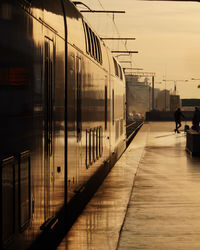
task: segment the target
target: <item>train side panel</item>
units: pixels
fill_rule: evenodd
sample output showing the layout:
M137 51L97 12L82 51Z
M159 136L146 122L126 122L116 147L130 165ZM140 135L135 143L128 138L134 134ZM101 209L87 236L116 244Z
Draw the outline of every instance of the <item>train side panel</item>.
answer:
M109 89L109 79L108 62L106 49L103 45L102 50L102 64L99 63L86 52L86 45L83 20L81 15L76 10L72 19L71 17L74 10L74 6L71 6L71 10L69 6L66 10L69 37L68 42L68 127L68 202L79 190L83 189L90 178L106 160L108 161L110 152L109 135L110 134L109 117L110 112L108 103L110 102Z

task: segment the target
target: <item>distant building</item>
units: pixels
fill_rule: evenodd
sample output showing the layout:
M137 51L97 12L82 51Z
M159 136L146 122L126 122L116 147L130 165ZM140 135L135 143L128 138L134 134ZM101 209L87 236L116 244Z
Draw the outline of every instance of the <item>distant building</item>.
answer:
M148 82L147 78L142 81L141 80L138 76L132 75L126 75L126 79L127 95L126 99L127 103L127 112L128 116L133 116L138 113L143 115L144 116L147 111L151 111L152 109L152 89ZM169 90L161 90L157 88L154 88L154 110L161 111L174 111L176 108L181 106L180 97L180 96L175 94L171 95Z
M139 80L138 76L130 75L126 75L127 98L126 100L127 102L127 113L131 115L134 115L138 113L142 114L144 117L147 110L148 112L152 104L151 99L151 87L149 86L147 81L142 81L144 82L139 81Z
M178 95L170 95L170 111L174 111L175 110L179 107L181 107L181 103L180 96Z
M169 111L170 109L170 91L168 90L163 90L157 93L157 97L155 103L155 109L156 109L160 111Z

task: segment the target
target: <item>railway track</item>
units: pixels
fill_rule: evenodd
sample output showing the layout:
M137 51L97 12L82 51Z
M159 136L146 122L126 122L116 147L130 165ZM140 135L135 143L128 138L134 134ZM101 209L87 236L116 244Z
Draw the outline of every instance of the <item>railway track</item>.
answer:
M143 124L144 122L144 120L139 120L137 121L129 121L127 122L126 131L126 142L127 146L128 146L134 136Z

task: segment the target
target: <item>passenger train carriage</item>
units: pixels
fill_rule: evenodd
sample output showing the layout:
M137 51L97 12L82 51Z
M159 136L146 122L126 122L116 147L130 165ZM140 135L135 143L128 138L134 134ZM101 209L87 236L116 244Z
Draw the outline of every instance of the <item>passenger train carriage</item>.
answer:
M70 218L70 210L76 210L74 200L88 189L88 184L94 176L98 179L97 173L105 176L126 147L125 94L125 79L121 67L100 38L75 7L73 3L67 0L1 0L0 5L0 116L1 121L0 126L0 197L1 201L0 214L1 248L12 248L18 245L21 249L26 248L44 231L52 228L58 222L60 212L64 208L69 208L69 220ZM94 180L93 185L98 182Z

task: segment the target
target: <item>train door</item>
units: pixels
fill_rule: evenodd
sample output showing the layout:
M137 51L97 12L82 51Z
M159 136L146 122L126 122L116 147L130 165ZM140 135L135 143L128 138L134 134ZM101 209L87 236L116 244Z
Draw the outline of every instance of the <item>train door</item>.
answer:
M54 168L53 163L54 140L53 117L54 93L54 44L52 40L45 36L44 59L44 215L46 220L52 215L51 206L51 202L53 199L54 179L53 172Z
M81 154L81 147L82 127L82 88L81 65L81 58L77 57L76 58L76 96L76 122L77 140L77 178L79 174L79 170L81 166L82 155Z

